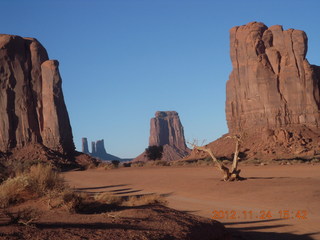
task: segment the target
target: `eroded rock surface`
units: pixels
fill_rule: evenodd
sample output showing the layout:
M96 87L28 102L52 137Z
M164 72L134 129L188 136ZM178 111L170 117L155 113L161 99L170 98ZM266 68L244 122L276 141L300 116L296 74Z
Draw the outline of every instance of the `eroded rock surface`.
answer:
M163 154L161 160L170 161L180 159L184 157L190 153L190 150L187 148L184 135L184 130L179 117L178 113L174 111L159 111L155 113L155 117L150 120L150 129L149 146L163 146ZM133 160L136 161L148 161L145 152Z
M319 127L320 115L320 97L319 93L320 75L320 66L310 65L306 58L307 48L307 37L304 31L291 29L285 30L279 25L268 27L258 22L253 22L242 26L231 28L230 33L230 52L233 69L227 82L226 95L226 116L230 135L242 135L241 150L243 158L252 159L284 159L320 157L320 131ZM209 144L215 154L221 157L226 156L230 158L235 146L234 141L223 137Z
M319 73L319 67L309 64L306 58L307 48L307 37L304 31L290 29L284 31L280 25L268 27L261 23L253 22L246 25L230 29L230 52L233 69L228 80L227 85L226 116L230 133L244 131L248 129L264 127L275 128L298 125L303 125L313 127L318 127L320 118L319 109L320 104L319 85L320 76Z
M30 38L24 38L17 36L1 34L0 37L0 117L1 121L0 128L0 152L6 152L32 144L41 144L50 149L65 154L73 153L75 149L68 114L64 101L61 85L61 79L58 68L58 61L48 59L48 55L45 49L36 39Z

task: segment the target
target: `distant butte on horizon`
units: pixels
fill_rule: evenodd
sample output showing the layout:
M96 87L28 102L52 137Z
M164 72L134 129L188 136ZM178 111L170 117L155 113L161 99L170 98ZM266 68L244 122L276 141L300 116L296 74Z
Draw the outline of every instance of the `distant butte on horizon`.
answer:
M150 129L149 146L163 146L163 152L161 160L169 161L176 160L180 159L186 156L190 153L190 149L186 145L184 134L184 130L179 117L178 113L175 111L157 111L154 118L151 118L150 123ZM132 161L148 161L147 157L145 152L144 152L137 157Z
M93 157L95 157L101 160L110 160L108 161L117 160L122 160L122 159L113 155L109 154L106 152L103 139L99 140L95 141L97 142L92 141L91 143L91 147L92 151L90 153L89 151L87 138L83 137L85 138L82 138L82 152L89 155Z

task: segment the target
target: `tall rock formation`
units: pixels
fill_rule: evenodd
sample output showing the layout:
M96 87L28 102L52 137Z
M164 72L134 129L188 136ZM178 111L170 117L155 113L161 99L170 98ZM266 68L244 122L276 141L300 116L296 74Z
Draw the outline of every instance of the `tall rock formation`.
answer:
M307 45L307 36L303 31L291 29L284 31L281 26L277 25L269 28L262 23L253 22L246 25L230 29L230 50L233 69L227 84L226 114L229 130L231 133L253 128L262 127L274 128L295 125L304 125L314 127L318 127L320 118L319 109L320 104L319 85L319 67L310 65L306 59Z
M107 153L105 149L104 142L104 141L102 138L101 140L97 140L95 144L96 151L95 155L96 153L96 156L102 158L100 159L105 159L107 157Z
M235 27L230 30L230 52L233 69L228 80L226 90L226 116L230 135L238 134L242 136L241 150L247 158L270 159L311 158L320 155L320 125L320 97L319 93L320 81L320 66L310 65L306 58L307 48L307 36L303 31L291 29L284 31L280 25L268 27L258 22L253 22L239 27ZM234 143L230 140L223 137L209 145L218 156L230 156L234 149Z
M162 160L171 161L180 159L184 157L190 153L190 149L188 149L185 142L184 131L178 113L174 111L159 111L155 113L155 117L150 120L150 129L149 146L163 146L163 151ZM133 160L136 161L148 161L145 152Z
M1 34L0 39L0 117L1 121L0 128L0 152L6 152L32 144L41 144L51 149L64 154L71 154L75 150L71 128L67 111L64 101L61 85L61 79L58 68L58 62L54 60L48 60L48 55L45 49L36 39L30 38L24 38L17 36Z
M89 152L88 143L87 138L82 138L82 152L88 154Z
M107 153L105 149L104 142L104 140L102 139L95 142L93 140L91 143L91 147L92 151L90 154L89 149L84 145L88 146L87 142L87 138L82 138L82 152L85 153L86 153L101 160L105 160L109 161L116 160L122 160L122 159L113 155Z
M154 145L159 146L163 146L167 144L177 149L184 151L187 147L185 142L184 131L178 113L174 111L159 111L155 113L155 117L150 120L150 128L149 147Z
M92 150L91 155L94 156L96 155L96 144L93 140L91 143L91 148Z

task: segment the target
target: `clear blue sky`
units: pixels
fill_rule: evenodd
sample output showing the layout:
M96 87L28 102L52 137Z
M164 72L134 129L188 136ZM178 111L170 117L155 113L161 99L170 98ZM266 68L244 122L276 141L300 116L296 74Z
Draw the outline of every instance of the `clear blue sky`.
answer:
M308 58L310 63L320 65L320 0L271 0L267 1L231 0L103 0L43 0L39 1L27 0L1 0L0 32L4 33L36 38L46 47L50 58L59 60L65 98L71 121L76 147L81 150L81 137L87 137L89 141L93 140L104 139L107 152L124 158L137 156L147 147L148 143L150 118L159 110L174 110L178 112L185 130L186 139L206 139L208 143L227 132L224 109L225 99L225 85L231 70L229 54L229 29L234 26L245 24L252 21L262 21L268 26L280 24L286 29L293 28L306 31L309 39L309 47Z

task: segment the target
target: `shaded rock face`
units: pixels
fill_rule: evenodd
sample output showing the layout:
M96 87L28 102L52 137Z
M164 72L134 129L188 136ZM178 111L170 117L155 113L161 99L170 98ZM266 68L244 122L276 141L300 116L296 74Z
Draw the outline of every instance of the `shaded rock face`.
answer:
M262 23L253 22L246 25L230 29L230 52L233 69L227 84L226 115L230 134L248 129L264 127L273 128L283 127L297 125L304 125L312 127L318 127L320 118L319 109L320 104L319 87L319 67L315 66L309 64L306 58L307 46L307 36L303 31L291 29L284 31L281 26L277 25L269 28Z
M174 111L159 111L155 113L155 117L150 120L150 129L149 146L163 146L163 152L161 160L171 161L180 159L184 157L190 153L190 149L186 146L184 134L184 130L179 117L178 113ZM144 152L133 160L136 161L147 161L146 153Z
M0 128L0 152L7 152L17 148L21 148L29 144L41 144L48 148L64 154L68 154L73 153L75 149L73 139L72 132L66 107L64 101L61 85L61 79L58 68L58 61L52 60L48 60L48 55L44 47L35 39L1 34L0 37L0 117L1 121Z
M121 158L115 156L107 153L105 149L104 142L104 140L102 139L95 142L93 141L91 142L91 146L92 152L90 153L88 148L87 138L82 138L82 152L85 153L86 153L101 160L110 160L108 161L117 160L121 160ZM88 152L85 152L86 151Z
M104 142L103 138L102 140L97 140L95 144L96 153L95 151L96 156L100 156L100 158L105 158L107 154L106 150L105 149Z
M82 138L82 152L88 154L89 152L88 143L87 138Z

